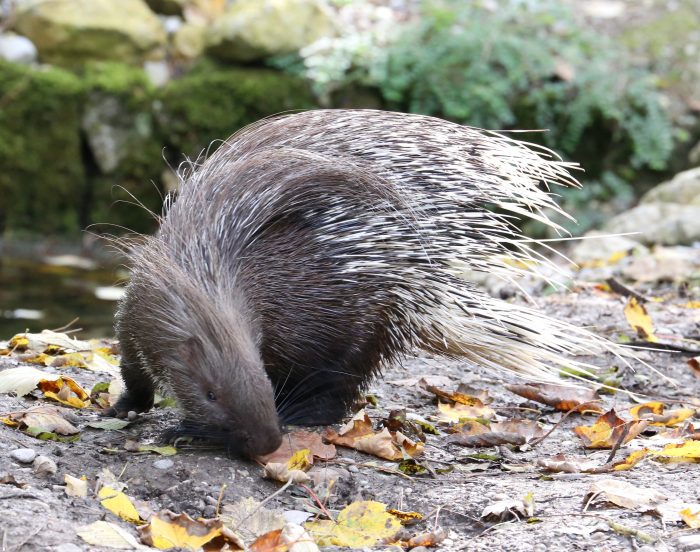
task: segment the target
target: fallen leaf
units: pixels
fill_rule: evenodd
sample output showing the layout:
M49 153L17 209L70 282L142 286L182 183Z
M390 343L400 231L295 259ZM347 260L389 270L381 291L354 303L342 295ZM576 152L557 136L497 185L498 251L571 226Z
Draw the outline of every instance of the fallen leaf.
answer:
M56 379L49 380L43 379L37 383L37 387L43 392L46 397L57 401L67 406L78 408L84 408L90 405L89 395L76 381L69 377L65 376L60 376Z
M574 432L581 438L586 448L597 449L607 449L612 448L622 439L622 444L626 444L641 433L648 426L649 422L645 420L626 421L618 417L613 409L606 413L598 417L594 424L590 426L578 426L574 428Z
M124 493L109 486L103 486L98 493L98 497L102 506L129 523L136 524L144 523L130 498Z
M485 402L485 398L489 395L485 392L481 392L481 397L472 395L473 390L462 384L458 388L456 391L450 392L444 390L436 386L421 382L420 385L426 390L434 394L438 399L442 399L443 402L453 402L466 405L466 406L483 407Z
M356 449L389 460L402 460L405 453L412 457L422 454L424 447L423 443L413 441L399 432L390 432L386 427L375 433L368 415L364 411L360 411L344 426L337 433L328 427L323 438L334 444Z
M17 368L10 368L0 372L0 393L14 393L18 396L24 396L28 394L36 388L38 383L43 380L48 381L58 379L59 375L44 372L32 367L21 367Z
M502 522L512 520L520 520L524 518L528 518L534 515L534 496L530 493L521 499L510 499L500 500L485 507L480 516L484 520L496 522Z
M306 449L310 451L312 457L308 460L312 463L314 458L329 460L336 457L336 449L334 445L328 445L323 443L321 434L301 430L290 433L284 436L283 441L279 448L271 453L255 458L263 464L271 463L285 463L299 450Z
M504 444L523 445L543 436L545 432L537 422L531 420L514 419L506 421L489 423L488 427L476 422L467 422L453 428L454 432L446 439L449 442L467 446L495 446Z
M81 526L76 529L76 534L90 545L102 547L126 550L149 550L146 546L141 545L130 533L115 524L103 521L97 521L88 525Z
M418 512L410 511L405 511L394 509L390 509L388 507L386 511L395 517L404 525L411 525L419 522L424 519L423 515Z
M601 499L627 509L635 510L641 512L646 512L654 509L654 507L668 500L668 497L662 493L654 489L635 486L625 481L617 479L603 479L593 483L585 498L586 504L590 504L598 499Z
M668 444L660 451L653 452L654 455L663 461L670 462L681 462L696 463L700 462L700 441L695 440L691 440L678 444Z
M85 477L77 478L68 474L65 474L64 477L65 488L64 488L66 495L74 497L86 497L88 492L87 481Z
M108 419L89 422L85 425L92 428L106 430L119 430L123 429L131 424L131 421L120 419L114 418L112 419Z
M419 534L412 537L406 542L406 548L411 549L419 547L433 547L439 545L446 537L445 531L441 528L434 529L435 530Z
M536 462L537 466L548 472L557 473L596 473L600 468L600 463L587 457L569 457L561 453L552 457L546 458L539 458Z
M686 524L692 529L696 529L700 528L700 504L695 504L689 506L685 508L679 512L681 517Z
M243 550L243 543L233 532L226 528L219 519L203 519L193 520L187 513L176 514L168 510L163 510L152 517L149 523L138 528L141 539L145 544L161 549L177 547L196 550L206 546L209 550L209 544L216 540L221 541L220 550L225 543L236 547L231 550Z
M25 333L15 335L9 342L9 346L17 351L31 351L53 355L90 350L90 344L84 341L80 341L71 337L64 333L55 332L50 330L44 330L39 333Z
M664 413L665 406L663 403L654 401L635 406L630 409L630 413L634 419L639 419L648 420L652 426L665 426L670 427L678 424L693 416L695 411L689 408L681 408L669 411Z
M601 413L605 410L599 404L600 399L594 390L587 388L548 384L514 384L505 386L508 390L527 399L542 403L561 411L568 412L567 411Z
M645 448L640 450L633 452L624 459L620 461L613 464L612 468L616 471L622 471L630 469L633 467L643 459L649 456L651 451Z
M233 504L225 504L222 508L220 518L225 526L229 528L238 534L246 541L250 541L270 532L277 530L281 530L287 522L284 516L279 512L262 507L260 502L252 498L248 497L239 500Z
M283 528L273 531L261 536L253 542L249 548L251 552L318 552L319 548L303 527L293 523L287 523Z
M700 356L696 356L688 360L687 362L696 377L700 378Z
M643 304L638 301L635 297L630 297L624 309L624 313L628 323L640 339L650 342L658 342L653 330L653 324L652 320Z
M438 402L439 417L443 422L456 423L466 420L489 420L495 417L495 411L489 407L482 404L481 406L468 406L460 403L452 404Z
M373 501L361 501L350 504L339 513L336 521L326 520L307 522L304 526L314 538L319 546L346 546L354 548L371 547L391 539L402 528L399 520L387 512L384 504Z
M2 421L8 425L13 425L36 436L39 432L55 433L68 436L79 434L79 430L64 418L62 412L58 407L50 406L39 406L25 411L15 412L8 415Z
M142 444L137 441L131 439L127 439L124 444L124 449L130 452L141 453L146 453L150 452L158 454L162 456L172 456L177 454L177 448L173 446L167 445L160 446L156 445Z

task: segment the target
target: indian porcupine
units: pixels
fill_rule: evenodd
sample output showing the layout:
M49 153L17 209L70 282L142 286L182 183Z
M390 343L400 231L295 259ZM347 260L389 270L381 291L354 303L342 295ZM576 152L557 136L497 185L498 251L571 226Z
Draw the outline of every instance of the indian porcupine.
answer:
M512 223L513 216L535 219L557 228L544 210L562 213L543 184L577 185L567 165L547 150L491 133L424 116L367 110L321 110L268 118L245 128L223 143L210 159L185 177L175 200L167 202L160 230L132 252L133 272L115 320L126 390L112 411L118 415L150 409L156 386L171 388L186 416L179 430L225 441L231 450L250 456L269 452L281 444L280 420L290 423L328 423L337 421L379 368L416 348L466 359L490 368L509 370L540 379L551 377L560 365L577 365L568 356L613 347L601 338L531 309L494 299L456 276L465 269L495 273L511 278L540 256Z

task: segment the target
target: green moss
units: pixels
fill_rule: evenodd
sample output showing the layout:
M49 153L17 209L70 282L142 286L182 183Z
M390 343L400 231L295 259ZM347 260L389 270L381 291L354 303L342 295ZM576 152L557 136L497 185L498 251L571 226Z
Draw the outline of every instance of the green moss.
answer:
M81 204L85 177L81 157L80 124L80 109L84 99L84 90L80 80L70 73L59 69L36 69L0 62L0 168L0 231L7 229L16 230L28 229L34 232L77 232L79 215L75 207Z
M314 101L306 84L296 77L265 69L223 68L210 63L203 63L183 78L170 82L161 92L162 111L160 119L172 154L179 156L183 153L193 158L210 145L213 140L224 139L240 128L263 117L286 111L314 107Z

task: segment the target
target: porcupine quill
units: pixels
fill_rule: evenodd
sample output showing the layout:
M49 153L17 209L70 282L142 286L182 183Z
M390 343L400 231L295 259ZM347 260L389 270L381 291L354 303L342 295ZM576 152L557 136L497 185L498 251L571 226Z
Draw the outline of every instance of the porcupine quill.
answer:
M425 116L368 110L320 110L268 118L246 127L221 145L207 161L183 177L176 199L168 198L159 231L131 251L132 276L115 318L126 390L110 413L120 416L152 407L154 391L161 386L173 392L185 416L179 432L201 435L223 442L232 451L249 457L273 451L282 441L281 423L322 424L338 421L380 368L418 349L467 360L495 371L512 371L534 380L554 380L561 366L590 368L570 357L618 348L602 338L530 308L495 299L458 276L466 270L493 273L510 280L529 271L533 262L548 262L513 225L512 217L533 219L562 231L546 212L564 214L545 185L579 186L569 171L574 165L563 162L550 151L497 134Z

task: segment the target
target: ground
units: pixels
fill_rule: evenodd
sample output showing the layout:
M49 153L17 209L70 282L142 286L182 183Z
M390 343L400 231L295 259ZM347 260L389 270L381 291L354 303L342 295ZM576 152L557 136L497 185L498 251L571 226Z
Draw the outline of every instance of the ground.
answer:
M610 473L543 473L536 460L562 453L569 457L586 456L598 466L605 465L611 450L586 450L571 428L592 424L596 416L570 415L547 439L533 447L500 446L469 448L447 442L446 426L438 424L440 436L428 435L422 462L433 470L451 468L450 472L409 476L397 471L397 464L339 446L337 458L314 468L324 474L315 489L333 516L350 502L373 499L394 508L424 514L426 521L406 529L411 535L441 527L447 536L440 545L441 550L690 550L700 548L700 535L681 522L599 501L585 507L591 484L611 478L662 492L669 500L695 504L700 503L700 465L696 463L662 463L646 459L628 470ZM262 477L262 468L254 462L227 457L219 451L186 448L169 457L125 451L125 441L158 442L163 431L177 422L175 408L158 408L142 416L126 429L109 431L86 428L85 423L99 418L94 409L72 409L66 417L81 429L79 441L72 443L39 440L13 428L0 424L0 483L20 482L25 485L0 484L0 539L3 551L56 550L108 550L86 544L76 535L75 528L100 519L113 522L136 536L135 527L103 508L94 493L97 476L106 468L127 485L125 490L140 510L186 512L193 517L214 517L218 504L232 504L245 497L263 501L282 486ZM452 392L460 382L488 392L493 401L489 404L501 419L521 417L539 421L549 429L562 418L562 413L512 394L503 385L513 377L489 373L458 361L418 356L390 369L370 387L378 405L365 409L375 423L393 409L402 408L435 423L437 411L433 394L400 380L437 375L447 379L438 386ZM638 371L624 370L623 382L626 388L675 408L681 402L699 412L700 378L687 366L689 355L641 351L636 354L646 363L679 383L676 387L637 362ZM612 339L631 332L623 314L624 300L615 294L588 287L536 300L547 313L580 325L588 325ZM696 310L682 307L689 299L679 298L674 287L655 290L665 303L647 303L657 328L665 334L690 337L697 333ZM531 492L535 511L521 520L489 521L480 518L485 507L504 499L521 500ZM285 511L315 508L314 502L305 488L293 485L265 504L266 509ZM9 456L17 448L27 448L56 462L56 474L40 478L30 464L22 464ZM5 414L48 402L45 398L19 397L0 393L0 413ZM66 496L64 475L87 476L89 491L84 499ZM629 420L630 396L620 393L602 396L606 410L611 407ZM106 375L77 368L63 368L60 372L71 376L88 389ZM649 442L649 431L620 448L614 457L617 462ZM614 357L598 357L590 359L604 368L618 363ZM14 357L0 357L0 369L16 366ZM324 496L328 478L337 478L329 497Z

